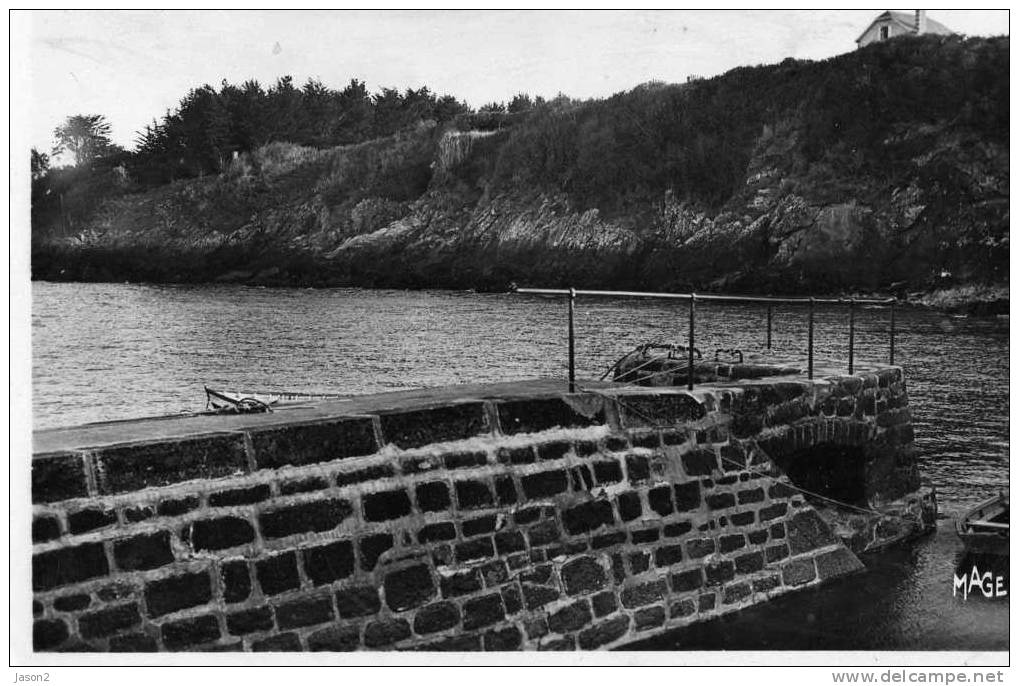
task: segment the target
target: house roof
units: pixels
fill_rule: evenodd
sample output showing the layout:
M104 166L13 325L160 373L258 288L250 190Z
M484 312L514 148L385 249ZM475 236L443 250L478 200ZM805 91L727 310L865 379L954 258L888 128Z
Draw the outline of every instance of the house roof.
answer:
M863 38L874 24L889 19L907 31L911 31L914 29L915 15L911 13L889 11L885 11L876 17L866 28L856 40L857 44ZM927 17L925 34L950 35L956 33L939 22Z

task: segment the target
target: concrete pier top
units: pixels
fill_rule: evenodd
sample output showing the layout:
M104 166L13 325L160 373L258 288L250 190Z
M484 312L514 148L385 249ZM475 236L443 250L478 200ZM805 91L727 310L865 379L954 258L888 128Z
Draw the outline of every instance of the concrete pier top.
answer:
M38 455L130 443L179 439L202 435L370 414L382 411L399 411L474 400L503 400L559 395L569 392L566 379L536 378L504 382L455 385L358 395L335 399L310 401L306 404L284 406L269 413L247 414L183 414L94 423L84 425L40 430L33 433L33 453ZM778 373L771 376L696 384L695 391L706 391L772 382L777 378L787 381L807 381L805 361L768 359L767 364L778 370L797 370L798 374ZM589 379L577 379L577 391L639 392L648 390L647 386L636 386ZM845 362L816 359L814 382L841 378L847 374ZM890 367L880 364L864 363L856 365L855 375L875 373ZM698 363L699 368L710 363Z

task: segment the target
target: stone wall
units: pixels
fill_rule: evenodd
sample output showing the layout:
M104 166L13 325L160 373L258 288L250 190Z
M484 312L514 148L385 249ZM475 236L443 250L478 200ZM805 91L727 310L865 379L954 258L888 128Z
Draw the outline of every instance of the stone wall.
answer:
M620 388L542 397L486 397L352 415L281 424L253 416L243 429L34 455L32 468L34 649L127 651L186 650L265 651L603 649L766 601L862 569L860 561L782 472L781 459L812 443L866 446L866 489L873 498L897 498L916 490L912 435L899 368L824 380L765 379L695 390Z

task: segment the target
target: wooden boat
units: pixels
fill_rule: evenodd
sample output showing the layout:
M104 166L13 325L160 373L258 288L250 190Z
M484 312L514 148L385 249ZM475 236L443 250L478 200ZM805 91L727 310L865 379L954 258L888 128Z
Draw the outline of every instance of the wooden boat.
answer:
M1009 555L1009 502L1007 493L1001 494L981 503L959 518L956 523L957 534L969 551L999 555Z
M318 394L294 392L238 392L215 390L206 386L207 408L214 411L247 413L252 412L270 412L279 407L304 405L321 400L339 400L345 397L335 394Z

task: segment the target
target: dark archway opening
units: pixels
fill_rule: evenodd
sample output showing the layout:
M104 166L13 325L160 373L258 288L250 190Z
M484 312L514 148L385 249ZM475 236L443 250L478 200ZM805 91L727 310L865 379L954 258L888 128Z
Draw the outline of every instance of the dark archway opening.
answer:
M867 506L866 471L867 460L860 447L823 443L807 448L800 449L774 459L775 463L785 472L794 485L806 490L839 502L859 506Z

